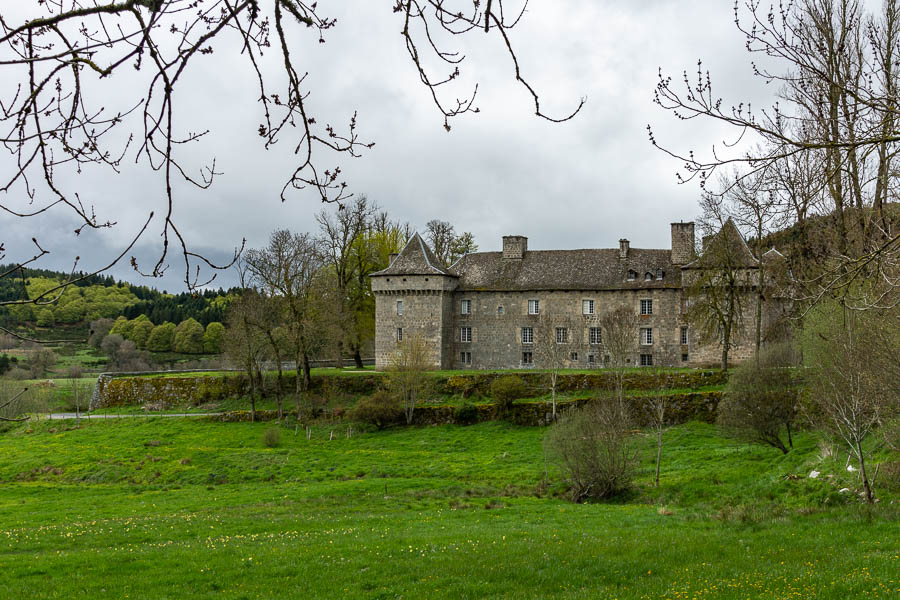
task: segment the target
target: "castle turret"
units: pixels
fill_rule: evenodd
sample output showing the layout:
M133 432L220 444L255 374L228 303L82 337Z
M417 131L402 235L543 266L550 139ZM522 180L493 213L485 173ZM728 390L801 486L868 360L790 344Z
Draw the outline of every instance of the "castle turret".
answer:
M375 356L377 369L385 369L402 341L421 335L428 347L432 366L437 369L451 368L452 360L450 349L453 308L452 294L457 286L458 278L444 267L417 232L386 269L372 274L372 288L376 302Z

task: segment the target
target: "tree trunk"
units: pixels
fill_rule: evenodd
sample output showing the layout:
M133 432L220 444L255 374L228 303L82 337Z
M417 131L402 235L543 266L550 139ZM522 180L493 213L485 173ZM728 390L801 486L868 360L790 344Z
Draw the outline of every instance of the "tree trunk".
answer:
M356 345L354 348L354 359L356 368L362 370L364 367L360 351L360 346Z
M871 504L874 503L874 492L870 484L867 474L864 457L860 442L858 439L855 444L857 456L859 460L859 472L863 482L865 493L867 503Z
M655 482L655 486L659 488L660 470L661 461L662 439L662 428L660 425L657 429L657 454L656 461Z
M247 370L249 378L250 388L251 414L251 422L255 422L255 407L256 385L256 381L254 378L254 371L252 361L248 361Z
M336 369L343 369L343 341L338 340L337 345L337 352Z
M303 356L303 391L311 389L311 367L308 355L304 351Z
M552 419L555 423L557 414L556 389L557 381L557 376L554 372L551 376L551 388L552 410Z
M302 401L304 386L303 387L302 366L302 352L299 347L295 347L295 355L294 359L295 365L295 394L297 405L297 416L298 422L302 417Z

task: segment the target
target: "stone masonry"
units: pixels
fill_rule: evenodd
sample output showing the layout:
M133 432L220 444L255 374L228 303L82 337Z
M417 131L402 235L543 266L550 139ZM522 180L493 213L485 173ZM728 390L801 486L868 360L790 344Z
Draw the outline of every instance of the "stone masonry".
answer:
M635 333L635 350L630 360L632 365L693 366L718 362L722 351L717 343L701 344L685 321L683 275L696 268L694 222L671 224L671 249L635 249L624 238L616 249L529 251L525 236L504 236L502 252L482 252L466 255L450 267L443 267L423 239L416 233L387 269L372 275L372 288L376 298L376 366L384 370L401 340L413 335L422 335L430 347L433 367L443 369L472 369L541 367L542 354L536 346L551 336L563 346L567 368L601 367L606 356L599 320L610 311L624 305L639 315L640 324ZM744 335L730 354L738 360L752 354L752 335ZM752 313L744 326L749 333L754 328ZM753 264L748 265L748 274L752 279Z

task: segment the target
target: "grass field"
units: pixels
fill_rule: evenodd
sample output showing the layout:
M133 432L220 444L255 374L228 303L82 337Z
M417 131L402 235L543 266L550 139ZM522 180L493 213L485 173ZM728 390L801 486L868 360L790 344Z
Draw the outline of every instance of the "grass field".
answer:
M856 487L856 480L843 469L846 455L822 459L817 438L801 433L791 454L736 443L711 426L691 423L666 432L661 488L651 487L652 464L647 447L633 493L614 503L575 505L564 500L557 472L549 468L550 486L543 485L545 466L542 438L546 430L493 422L470 427L444 426L347 435L347 426L312 428L309 441L304 432L281 427L279 447L265 447L262 437L271 424L229 424L177 419L145 419L84 423L34 422L9 428L0 439L0 598L661 598L897 598L900 594L900 497L883 492L881 504L868 508L840 487ZM817 480L806 477L812 467L823 472Z

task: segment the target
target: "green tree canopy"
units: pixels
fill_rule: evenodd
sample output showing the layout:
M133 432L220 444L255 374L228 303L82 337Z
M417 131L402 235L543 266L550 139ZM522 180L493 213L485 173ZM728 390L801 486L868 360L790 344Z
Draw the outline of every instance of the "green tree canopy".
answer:
M207 325L203 338L203 343L205 351L208 353L218 354L222 352L225 333L225 328L223 324L219 322L212 322Z
M174 323L166 322L153 328L146 342L146 349L153 352L167 352L173 350L173 346L176 327Z
M204 352L204 328L199 322L192 318L189 318L178 325L175 331L174 340L174 351L179 352L193 354L199 354Z

